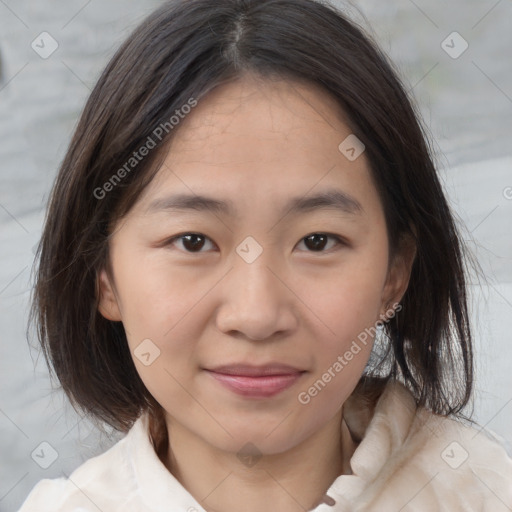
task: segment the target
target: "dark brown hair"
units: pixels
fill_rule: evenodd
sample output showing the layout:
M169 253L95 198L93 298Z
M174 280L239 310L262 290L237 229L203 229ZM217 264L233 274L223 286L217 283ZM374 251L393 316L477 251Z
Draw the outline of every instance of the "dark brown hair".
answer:
M198 101L215 87L249 73L266 79L281 78L315 84L337 101L346 115L352 131L365 145L372 176L384 208L391 251L394 255L402 236L413 237L417 250L408 288L401 302L402 310L384 325L388 348L379 371L385 368L385 379L401 379L413 393L418 404L443 415L458 414L471 400L473 371L471 334L468 317L463 242L437 176L426 133L396 72L376 44L355 23L330 4L311 0L185 0L168 2L142 22L111 59L87 101L52 190L43 233L36 255L39 259L30 319L36 321L38 337L51 373L55 373L73 405L121 431L127 431L142 412L149 409L157 416L162 411L142 382L132 361L122 323L107 320L98 311L98 272L103 267L109 268L108 244L112 226L125 215L154 176L179 125L171 128L169 119L193 99ZM155 148L128 171L100 198L97 193L132 157L155 133L156 128L167 122L165 133Z

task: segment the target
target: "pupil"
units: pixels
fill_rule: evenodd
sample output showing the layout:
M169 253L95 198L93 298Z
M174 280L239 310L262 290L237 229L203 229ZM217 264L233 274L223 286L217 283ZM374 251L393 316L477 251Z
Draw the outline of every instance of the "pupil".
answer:
M325 235L319 234L315 234L313 235L308 236L310 237L306 237L306 241L316 239L317 241L319 238L324 239L319 243L317 242L312 244L312 248L315 250L320 250L324 248L325 246L325 242L327 238ZM306 242L307 247L309 243Z
M198 244L197 240L203 238L199 235L191 234L193 235L187 235L183 238L185 238L184 242L184 246L188 249L194 250L195 249L201 249L201 248L204 243L205 242L200 240ZM197 241L191 243L190 240L196 240Z

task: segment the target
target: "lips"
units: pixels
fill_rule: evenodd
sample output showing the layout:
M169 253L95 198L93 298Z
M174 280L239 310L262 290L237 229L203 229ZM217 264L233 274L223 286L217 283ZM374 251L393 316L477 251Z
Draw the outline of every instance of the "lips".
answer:
M299 373L304 371L288 365L276 363L269 364L260 366L255 366L244 364L237 364L220 366L209 370L217 373L229 375L235 375L252 377L256 377L272 375L287 375Z
M268 398L278 394L290 387L297 382L306 371L287 365L274 363L261 366L253 366L245 364L237 364L221 366L206 371L210 375L218 382L231 391L247 398Z

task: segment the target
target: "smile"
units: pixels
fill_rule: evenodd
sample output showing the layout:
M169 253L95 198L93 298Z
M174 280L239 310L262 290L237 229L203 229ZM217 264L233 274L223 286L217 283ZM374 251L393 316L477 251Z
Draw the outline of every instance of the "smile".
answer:
M235 393L242 396L254 398L266 398L274 396L287 389L297 382L305 372L288 366L280 365L270 365L262 367L252 367L244 365L233 365L210 370L204 370L218 382L225 387Z

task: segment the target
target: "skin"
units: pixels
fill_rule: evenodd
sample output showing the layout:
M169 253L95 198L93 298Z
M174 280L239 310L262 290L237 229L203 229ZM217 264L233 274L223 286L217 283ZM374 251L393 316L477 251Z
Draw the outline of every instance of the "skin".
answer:
M359 380L371 351L372 338L308 404L301 404L297 398L325 373L365 328L373 326L406 291L415 251L408 246L388 262L388 240L383 209L364 154L351 163L337 147L351 132L337 103L314 85L285 81L265 81L249 75L220 87L205 97L179 125L162 168L129 213L116 226L110 247L113 276L102 270L99 275L101 293L99 310L106 318L123 322L136 368L149 391L164 408L171 447L165 465L207 511L267 511L268 507L285 512L309 510L317 505L338 474L350 473L348 462L355 448L342 417L342 407ZM253 364L284 363L306 371L292 387L268 399L252 399L233 394L202 369L235 362ZM322 208L300 215L287 215L280 211L288 198L313 194L334 186L359 200L364 210L359 216ZM148 211L152 201L178 192L200 194L232 200L238 213L232 217L219 213L191 211ZM151 365L145 366L132 352L148 337L161 352ZM248 264L235 250L250 235L264 250L256 260ZM244 464L236 455L250 441L262 457L253 465ZM314 233L339 235L347 242L343 246L329 237L318 250L304 238ZM202 234L197 247L183 238L167 243L174 235Z

